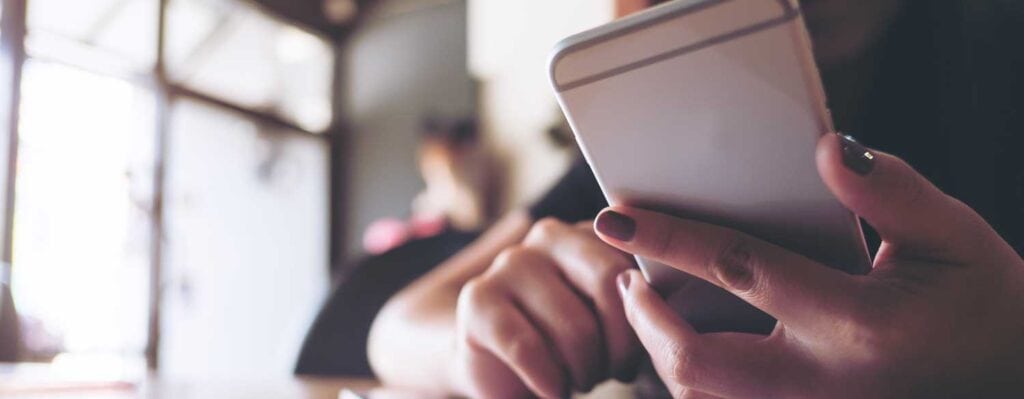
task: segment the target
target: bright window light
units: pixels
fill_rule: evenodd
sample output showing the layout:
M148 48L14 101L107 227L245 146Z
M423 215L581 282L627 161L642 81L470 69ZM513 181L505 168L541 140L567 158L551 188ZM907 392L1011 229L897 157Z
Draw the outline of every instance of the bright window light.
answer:
M329 226L326 217L329 207L329 154L325 140L296 132L281 131L249 121L238 115L192 101L176 101L171 111L170 146L167 155L165 265L166 288L162 312L161 375L188 378L227 378L236 375L272 377L290 375L300 343L327 289Z
M30 0L28 4L28 51L32 55L54 58L78 63L83 53L93 58L111 57L137 71L147 71L155 64L158 27L159 0ZM68 47L79 47L72 50L79 58L67 60ZM103 60L108 63L112 60Z
M147 337L149 285L149 239L154 117L154 95L122 80L92 74L58 64L28 60L23 75L13 241L13 294L21 314L31 321L27 345L38 352L62 353L65 362L69 356L130 359L142 357Z
M169 74L175 82L204 93L245 107L264 110L275 113L309 131L320 132L328 127L332 119L331 101L333 66L333 50L329 42L306 31L287 24L264 13L243 2L225 2L194 0L171 0L168 7L167 56Z

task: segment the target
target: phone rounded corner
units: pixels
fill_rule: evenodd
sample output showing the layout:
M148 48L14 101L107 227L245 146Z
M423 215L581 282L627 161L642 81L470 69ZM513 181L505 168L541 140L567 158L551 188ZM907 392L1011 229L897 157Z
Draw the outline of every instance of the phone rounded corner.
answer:
M577 37L574 35L563 39L556 43L553 47L548 58L547 67L549 82L556 92L561 92L561 85L558 78L558 70L560 63L570 52L572 48L577 42Z

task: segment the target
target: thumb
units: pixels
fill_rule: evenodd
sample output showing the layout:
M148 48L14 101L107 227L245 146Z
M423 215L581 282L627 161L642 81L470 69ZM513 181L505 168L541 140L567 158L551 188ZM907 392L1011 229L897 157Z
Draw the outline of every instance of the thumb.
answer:
M700 335L663 300L645 281L639 271L631 270L619 275L618 284L628 320L650 356L654 367L673 397L684 398L740 397L777 397L776 393L785 382L776 377L781 374L799 375L782 348L768 338L762 336L734 333L716 333ZM781 373L764 372L769 369L785 371Z
M965 205L944 193L902 160L894 156L869 149L856 142L852 137L835 134L826 134L819 140L816 156L817 164L822 179L836 197L849 209L862 217L876 229L885 242L915 253L942 254L953 254L958 249L965 249L966 238L979 235L986 230L991 231L981 217Z
M698 334L694 328L683 319L646 283L642 274L635 270L629 270L618 275L617 283L623 300L628 320L640 339L646 348L666 348L675 347L695 341Z
M690 349L698 346L693 344L698 338L697 332L671 309L668 304L643 281L643 277L638 271L627 271L619 275L617 282L623 301L628 321L647 350L661 379L674 397L680 397L691 389L687 386L692 382L679 379L681 373L689 374L690 370L681 370L681 365L676 365L677 358L691 358Z

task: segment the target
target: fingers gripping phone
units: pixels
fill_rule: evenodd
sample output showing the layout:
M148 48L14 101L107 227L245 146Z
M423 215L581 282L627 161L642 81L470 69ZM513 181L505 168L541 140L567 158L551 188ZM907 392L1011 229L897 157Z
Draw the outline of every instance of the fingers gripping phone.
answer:
M677 0L564 40L557 47L550 62L551 80L560 104L609 203L635 206L734 228L850 273L865 273L871 266L858 218L838 203L817 174L814 153L819 136L833 130L820 78L814 62L810 41L796 0ZM687 278L681 271L639 257L638 262L647 280L665 296Z

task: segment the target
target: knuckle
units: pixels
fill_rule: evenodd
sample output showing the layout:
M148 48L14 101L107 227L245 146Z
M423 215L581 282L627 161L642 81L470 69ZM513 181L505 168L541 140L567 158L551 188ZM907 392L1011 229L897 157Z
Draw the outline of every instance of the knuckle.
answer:
M506 272L515 268L523 264L529 264L532 257L532 252L527 248L521 245L517 245L505 249L500 252L493 262L491 268L497 272Z
M721 268L730 265L746 265L752 260L753 256L749 240L740 234L731 234L725 238L723 243L715 254L711 263L717 268Z
M522 246L515 245L503 249L497 254L492 262L492 267L510 262L511 260L520 256L520 252L524 249Z
M496 311L500 306L494 286L485 278L476 278L466 283L460 291L456 305L455 322L458 334L463 340L487 339L486 334L482 335L483 331L479 328L473 328L481 325L496 325L502 322L501 312Z
M471 280L463 286L459 294L458 307L467 309L466 311L474 313L481 313L477 311L483 304L488 302L493 289L487 279L482 277L478 277Z
M465 283L460 291L459 298L465 298L470 300L477 299L485 292L483 285L485 284L483 278L479 277L472 279Z
M749 295L758 295L755 274L759 262L755 256L750 239L740 233L733 233L726 237L723 244L719 248L710 258L706 266L708 275L718 279L720 283L731 288L744 292Z
M560 231L561 231L565 228L565 224L557 219L551 217L547 217L536 222L531 228L525 241L531 243L542 243L550 241L557 237Z
M534 229L544 232L554 232L560 229L564 226L564 223L558 219L553 217L546 217L541 219L534 224Z
M533 334L520 333L511 336L501 345L509 362L516 364L521 364L527 362L527 359L534 357L539 353L545 350L544 345L540 338Z

